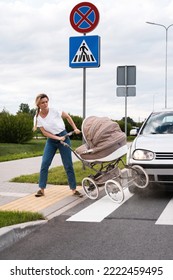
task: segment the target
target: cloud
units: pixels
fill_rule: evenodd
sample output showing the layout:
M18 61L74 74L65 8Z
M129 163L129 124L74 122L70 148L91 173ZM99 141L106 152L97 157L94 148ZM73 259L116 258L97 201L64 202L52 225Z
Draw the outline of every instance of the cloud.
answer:
M70 23L69 18L72 9L80 1L72 0L65 1L61 0L30 0L6 1L0 0L0 91L1 99L0 112L4 107L12 113L16 113L21 103L29 103L30 109L34 107L35 96L40 92L46 92L50 97L51 103L74 115L83 115L83 69L70 69L69 64L69 36L83 36L73 29ZM158 26L146 24L146 21L161 23L168 27L173 21L172 9L173 1L164 0L108 0L91 1L99 9L100 19L98 26L89 35L99 35L101 39L101 64L100 68L86 69L86 115L107 115L114 119L124 118L124 98L116 96L116 70L118 65L136 65L137 73L136 97L128 97L128 115L136 120L143 119L154 109L164 108L165 88L165 30ZM172 77L173 71L173 27L168 33L168 106L173 107L172 91L173 87Z

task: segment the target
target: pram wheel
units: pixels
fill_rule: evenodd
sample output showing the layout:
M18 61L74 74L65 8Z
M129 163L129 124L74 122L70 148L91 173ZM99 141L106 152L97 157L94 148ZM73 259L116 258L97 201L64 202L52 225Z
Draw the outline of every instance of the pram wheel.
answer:
M133 178L133 183L139 188L144 188L148 185L149 181L148 175L147 174L144 169L141 166L135 165L130 168L131 174L132 180Z
M113 202L121 203L122 202L124 198L124 194L123 189L119 183L117 181L113 180L108 180L105 184L105 191L106 193L110 198Z
M82 186L85 193L90 199L94 199L93 200L98 198L99 191L97 186L94 181L94 180L88 177L87 177L83 179L82 182Z

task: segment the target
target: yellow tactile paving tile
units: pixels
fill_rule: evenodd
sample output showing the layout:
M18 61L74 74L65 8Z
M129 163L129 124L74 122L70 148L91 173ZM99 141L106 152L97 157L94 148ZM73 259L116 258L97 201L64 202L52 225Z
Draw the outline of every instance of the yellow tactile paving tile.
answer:
M70 190L68 186L63 186L58 185L47 188L45 192L45 196L41 197L35 197L35 195L31 194L4 205L0 206L0 210L17 211L23 211L38 212L65 198L65 197L70 196L72 195L72 191Z

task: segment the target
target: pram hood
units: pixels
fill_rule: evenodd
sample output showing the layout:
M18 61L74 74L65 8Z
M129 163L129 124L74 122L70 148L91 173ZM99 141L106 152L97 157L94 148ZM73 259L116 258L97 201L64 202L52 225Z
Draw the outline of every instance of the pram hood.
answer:
M104 157L109 155L121 147L126 144L126 135L121 130L118 123L113 121L107 117L102 117L90 116L83 121L82 126L82 131L83 137L86 143L83 145L77 148L76 151L83 159L100 159Z

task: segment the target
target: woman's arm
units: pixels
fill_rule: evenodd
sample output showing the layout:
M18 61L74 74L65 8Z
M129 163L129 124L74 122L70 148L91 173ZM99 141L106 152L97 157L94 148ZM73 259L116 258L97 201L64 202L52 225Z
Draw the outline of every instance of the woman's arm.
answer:
M76 134L80 134L81 132L76 126L70 115L63 111L62 113L62 117L63 119L67 119L68 122L71 126Z
M66 140L65 139L65 137L63 136L57 136L47 131L42 127L40 127L40 129L43 135L46 137L57 140L62 141Z

